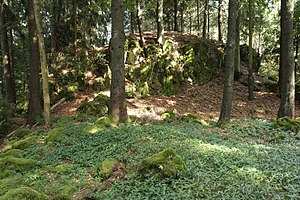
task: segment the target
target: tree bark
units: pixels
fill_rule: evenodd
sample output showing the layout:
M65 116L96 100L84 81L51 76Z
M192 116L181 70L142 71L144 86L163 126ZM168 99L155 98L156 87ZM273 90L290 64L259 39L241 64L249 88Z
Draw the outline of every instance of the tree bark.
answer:
M125 37L124 28L124 0L112 0L111 6L112 14L112 27L111 50L111 57L110 68L112 73L111 88L110 106L109 110L109 114L119 122L126 121L128 117L127 112L126 104L125 87L124 50Z
M294 66L293 33L293 0L281 0L281 35L280 40L281 38L280 55L280 66L282 74L281 85L280 89L281 97L280 105L278 113L278 117L287 117L294 118L295 112L295 70Z
M57 51L57 26L59 13L58 12L58 0L54 0L52 1L51 10L51 63L55 63Z
M197 8L197 30L199 33L200 36L200 5L199 0L196 1L197 6L196 10Z
M163 14L163 0L157 0L157 42L161 45L163 45L164 39L164 31Z
M44 114L46 127L51 125L50 112L50 97L49 92L48 73L48 69L46 57L45 47L44 38L42 30L42 22L40 14L40 7L39 0L34 0L34 12L36 25L38 37L38 40L39 48L41 65L42 77L43 92L44 108Z
M2 1L0 5L0 25L1 29L0 30L0 34L2 58L3 73L4 79L4 83L5 97L7 102L14 104L16 103L16 94L15 85L12 68L11 64L11 60L8 39L8 31L7 27L8 25L5 18L5 13L4 2Z
M228 29L227 42L226 49L225 70L225 74L224 89L222 103L220 116L219 121L218 123L222 123L223 121L230 120L231 116L232 105L233 97L234 72L235 48L236 49L235 39L236 35L236 29L237 9L237 5L239 2L239 0L229 0L228 19Z
M218 41L222 42L222 1L224 0L218 0Z
M74 19L73 24L74 38L73 45L74 51L74 55L76 55L77 45L77 0L73 0L73 21Z
M34 4L33 0L29 0L28 3L28 22L29 44L29 105L27 117L27 123L32 125L35 124L38 117L42 116L41 96L40 87L40 65L39 50L37 33L35 20L34 13Z
M240 26L241 8L239 3L237 6L238 12L237 10L236 27L236 34L235 41L236 45L235 56L234 73L234 79L237 81L239 81L241 77L241 69L240 64L241 66L240 49Z
M174 31L178 31L177 32L179 31L178 22L178 0L174 0Z
M143 33L142 20L142 11L140 5L140 0L136 0L137 12L137 19L139 32L140 38L139 42L142 49L144 47L145 41Z
M203 24L202 37L205 38L207 37L207 33L208 17L209 1L210 0L205 0L205 6L203 16Z
M252 101L254 98L254 92L253 94L254 86L253 67L253 47L252 49L253 44L252 39L253 41L253 13L252 0L248 0L249 2L249 39L248 62L248 100Z

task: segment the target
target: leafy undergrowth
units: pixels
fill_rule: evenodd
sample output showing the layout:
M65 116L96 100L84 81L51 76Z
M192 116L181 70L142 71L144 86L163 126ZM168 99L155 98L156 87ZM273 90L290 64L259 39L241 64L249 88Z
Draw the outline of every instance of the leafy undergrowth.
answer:
M273 122L253 119L240 119L219 127L191 122L179 121L146 124L142 125L133 123L116 126L106 123L95 131L88 131L100 121L92 118L87 122L81 122L75 118L61 120L50 130L51 136L45 131L37 131L30 133L27 137L35 138L30 140L23 138L7 141L0 154L0 199L7 199L17 193L34 196L38 199L46 199L45 194L50 199L295 199L300 198L300 134L271 127ZM185 170L178 171L177 177L163 178L150 174L141 174L142 160L166 149L170 149L180 156L185 164ZM104 166L113 165L111 175L101 173L100 169ZM29 161L33 164L28 167L24 164ZM19 147L21 142L22 150L14 150ZM18 167L12 167L21 163ZM25 146L26 141L30 144Z

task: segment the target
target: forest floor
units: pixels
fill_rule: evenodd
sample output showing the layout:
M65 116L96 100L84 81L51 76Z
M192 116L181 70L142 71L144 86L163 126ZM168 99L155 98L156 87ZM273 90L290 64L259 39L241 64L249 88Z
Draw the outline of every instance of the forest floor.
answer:
M136 98L128 98L127 101L128 114L131 115L147 119L159 119L159 117L163 112L176 109L178 115L189 113L197 114L206 120L218 119L220 113L223 91L223 86L224 76L220 74L217 78L201 86L197 85L193 85L187 82L182 85L180 90L177 94L170 96L154 95L150 95L146 98L142 99ZM242 118L257 117L265 119L275 118L277 114L280 102L278 95L274 92L270 92L263 88L259 91L254 92L254 100L250 102L247 98L248 92L248 88L237 81L234 86L234 96L232 114L232 118ZM53 112L54 115L63 116L74 116L78 114L77 109L82 101L87 100L93 100L93 99L97 93L96 91L86 91L77 95L77 98L70 102L66 102L58 106ZM296 116L299 116L300 110L298 103L296 106ZM260 81L264 79L256 76L256 81ZM109 91L105 91L101 93L109 96Z
M201 86L186 82L182 84L180 91L176 94L171 96L155 95L150 95L146 98L142 99L138 98L128 98L127 101L128 114L147 120L155 119L154 120L160 119L160 115L164 112L176 109L178 115L189 113L196 114L206 120L214 120L218 119L220 113L223 91L224 74L221 69L217 77L206 84ZM248 95L248 87L239 82L235 82L234 87L234 91L232 113L232 118L243 118L256 117L264 119L268 119L275 118L279 108L280 100L277 94L269 91L263 87L259 87L259 91L254 91L254 100L250 101L247 99ZM70 102L65 102L53 110L53 115L62 116L74 116L78 114L77 109L84 100L92 101L98 93L97 91L89 90L84 92L78 93L77 98ZM195 42L200 39L198 36L180 33L168 32L165 36L173 41L174 41L176 48L179 49L188 42ZM156 35L151 32L145 33L146 44L151 45L151 41L155 40ZM267 79L258 75L254 75L255 82L260 85L267 81ZM242 64L241 69L244 79L248 76L247 67ZM207 42L211 43L217 47L224 45L215 41L207 40ZM300 116L300 106L296 101L296 116ZM109 96L109 91L103 91L102 93Z

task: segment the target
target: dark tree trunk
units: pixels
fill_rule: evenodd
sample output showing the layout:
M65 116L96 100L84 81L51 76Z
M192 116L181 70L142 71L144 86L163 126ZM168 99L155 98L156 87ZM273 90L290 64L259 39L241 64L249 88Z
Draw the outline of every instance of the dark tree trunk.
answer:
M294 118L295 112L295 75L294 70L295 70L294 66L293 35L293 0L281 0L281 35L280 60L281 76L281 89L280 94L281 92L281 98L280 105L278 113L278 117L287 117Z
M248 43L249 47L248 53L249 51L248 58L248 100L252 101L254 98L254 92L253 94L254 86L253 68L253 48L252 50L253 42L252 43L253 35L253 15L252 0L248 0L249 2L249 45Z
M57 26L59 13L58 12L58 0L53 0L51 8L51 41L51 63L55 63L57 51Z
M218 0L218 41L222 42L222 1L224 0Z
M126 121L128 117L127 112L126 104L125 87L124 50L125 37L124 30L124 0L112 0L112 27L111 50L111 58L110 67L112 74L111 86L111 90L110 105L109 114L118 121Z
M200 34L200 5L199 0L197 0L196 4L197 2L197 30Z
M174 0L174 31L179 31L178 24L178 0Z
M74 55L76 55L77 43L77 0L73 0L73 25L74 37L73 41Z
M164 39L164 31L163 14L163 0L157 0L157 42L161 45L163 45Z
M205 0L205 6L203 16L203 24L202 37L205 38L207 37L207 33L208 19L208 14L209 4L209 0Z
M235 41L236 34L236 30L237 8L237 4L240 2L237 0L229 0L228 19L228 29L227 42L226 49L225 70L225 74L224 89L222 103L220 116L219 121L218 123L222 123L223 121L231 119L231 115L233 96L234 72L234 70L235 50L236 46Z
M240 8L240 4L237 5L238 11L237 11L236 28L236 35L235 40L236 46L235 55L236 53L235 57L234 74L234 79L237 81L239 81L241 77L241 69L240 64L241 66L240 49L240 17L241 13Z
M139 41L141 48L143 48L145 43L145 41L143 33L142 20L142 12L140 4L140 0L136 0L137 12L137 18L139 33L140 37L140 41Z
M40 87L40 62L39 53L38 40L35 20L34 15L34 9L33 0L28 0L28 21L29 43L29 105L27 119L27 123L32 125L32 124L36 123L37 118L42 116L41 96Z
M180 31L183 32L184 32L184 4L182 1L180 8L180 22L181 20L180 24L181 26Z
M135 34L136 32L136 24L135 19L136 17L134 16L136 16L134 12L132 10L130 13L130 22L131 34Z
M16 103L16 96L15 85L12 68L11 63L11 61L8 36L8 24L6 23L5 14L4 2L2 2L0 6L1 11L0 12L0 28L1 26L0 33L1 46L2 58L3 73L4 79L4 83L5 97L7 102L14 104Z

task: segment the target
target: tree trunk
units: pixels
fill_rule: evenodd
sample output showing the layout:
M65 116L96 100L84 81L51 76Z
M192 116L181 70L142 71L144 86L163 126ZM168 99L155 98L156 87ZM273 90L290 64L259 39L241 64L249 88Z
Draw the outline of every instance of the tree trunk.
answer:
M200 36L200 5L199 0L197 0L196 4L197 2L197 30Z
M224 0L218 0L218 41L222 42L222 1Z
M57 51L57 31L58 15L59 15L58 10L58 0L53 0L51 7L51 63L55 63Z
M164 31L163 14L163 0L157 0L157 42L161 45L163 45L164 39Z
M280 105L278 113L278 117L287 117L294 118L295 112L295 75L294 70L295 70L294 66L293 35L293 0L281 0L281 36L280 59L280 67L282 71L281 89L280 94L281 92L281 98Z
M235 42L236 32L236 25L237 13L237 4L240 2L237 0L229 0L228 19L228 29L227 42L226 49L225 70L225 74L224 89L222 103L220 116L218 124L219 123L221 123L226 120L230 120L231 116L232 105L233 97L234 72L234 70L235 50L236 46Z
M192 24L193 26L192 21L192 14L189 14L189 20L190 24L189 22L189 29L191 35L192 33Z
M73 45L74 51L74 55L76 55L77 43L77 0L73 0L73 21L74 19L73 24L74 38Z
M181 20L180 24L181 28L180 29L181 32L184 32L184 4L185 3L181 2L180 11L180 22Z
M207 26L208 22L207 24L208 18L208 13L209 5L208 7L209 1L210 0L205 0L205 6L203 16L203 24L202 37L205 38L207 37Z
M38 37L38 40L39 48L41 65L42 77L43 92L44 108L44 114L46 127L51 125L50 112L50 97L49 92L48 73L48 69L46 57L45 46L43 33L42 28L42 22L40 14L40 9L39 0L34 0L34 9L35 19Z
M111 57L110 68L112 73L111 88L110 106L109 110L109 114L118 121L124 121L128 118L126 105L125 86L124 48L125 39L124 28L124 0L112 0L111 8L112 12L112 27L111 50Z
M178 24L178 16L177 18L178 14L178 0L174 0L174 31L179 31Z
M248 58L248 100L252 101L254 98L254 92L253 94L254 86L253 68L253 47L252 49L253 43L252 41L253 37L253 13L252 0L248 0L249 2L249 45L248 43L249 47L248 53L249 51Z
M1 46L2 58L3 73L4 79L4 83L5 97L7 102L14 104L16 103L16 96L15 85L11 63L10 53L8 39L8 32L7 28L8 24L6 23L5 14L4 2L1 2L0 9L1 9L0 14L0 28L1 26L0 33Z
M237 11L236 28L236 33L235 42L236 46L235 55L234 73L234 79L237 81L239 81L241 77L241 69L240 64L241 66L240 49L240 22L241 10L240 4L237 5L238 11Z
M33 0L29 0L28 3L28 21L29 43L29 105L27 119L27 123L33 125L31 124L35 124L38 117L42 116L41 96L40 89L40 65L39 50L37 33L35 20L34 15L34 4Z
M137 12L137 19L139 32L140 38L140 42L139 40L141 48L143 48L145 43L144 34L143 36L142 20L142 11L140 5L140 0L136 0Z
M130 22L131 34L135 34L136 32L136 26L135 19L135 15L133 11L131 11L130 14Z

